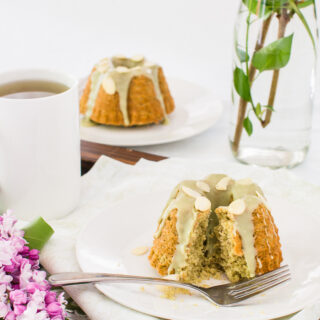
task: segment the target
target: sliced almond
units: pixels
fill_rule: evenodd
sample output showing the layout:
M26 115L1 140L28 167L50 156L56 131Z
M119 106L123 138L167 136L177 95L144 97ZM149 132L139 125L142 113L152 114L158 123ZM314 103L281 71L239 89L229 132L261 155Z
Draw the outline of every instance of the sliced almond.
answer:
M229 205L228 210L231 214L238 215L240 215L244 213L246 209L246 204L243 199L238 199L234 201Z
M202 197L198 197L195 202L195 208L200 211L203 212L205 212L211 209L211 203L206 197L200 196Z
M232 177L225 176L227 177L223 177L216 185L216 187L215 185L216 190L223 191L227 190L228 186L232 179L230 178Z
M251 178L247 178L243 179L237 180L237 184L243 185L246 186L244 185L249 185L253 184L253 182Z
M127 67L123 66L118 66L116 69L117 72L121 73L125 73L129 71L129 69Z
M205 192L210 192L210 187L206 182L202 181L197 181L196 186L200 189Z
M145 63L144 66L148 68L154 67L156 64L152 62L149 61Z
M198 192L188 187L184 186L182 186L181 189L185 194L191 197L197 199L195 198L201 197L201 194Z
M140 54L136 55L135 55L131 57L131 60L135 62L140 62L144 60L144 56Z
M116 91L116 86L114 80L110 77L105 77L103 80L102 85L107 94L113 95Z
M113 57L113 58L118 59L126 59L126 56L122 54L118 54L114 56Z
M138 256L143 255L147 253L149 249L150 248L146 246L143 246L135 248L130 252L134 255Z
M97 69L99 72L103 73L107 72L110 67L110 66L109 62L105 61L101 61L98 66Z

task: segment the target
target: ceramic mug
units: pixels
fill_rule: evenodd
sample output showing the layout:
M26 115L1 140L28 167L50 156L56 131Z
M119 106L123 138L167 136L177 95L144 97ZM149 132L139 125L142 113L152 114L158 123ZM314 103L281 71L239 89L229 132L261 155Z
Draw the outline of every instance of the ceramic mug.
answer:
M79 126L78 97L78 80L70 75L52 70L31 69L8 72L0 74L0 86L4 84L18 81L31 80L49 81L61 83L69 88L64 92L44 97L27 99L16 99L0 97L0 206L2 210L12 209L14 215L23 220L29 221L39 216L49 219L61 218L74 209L78 202L80 191L80 149Z

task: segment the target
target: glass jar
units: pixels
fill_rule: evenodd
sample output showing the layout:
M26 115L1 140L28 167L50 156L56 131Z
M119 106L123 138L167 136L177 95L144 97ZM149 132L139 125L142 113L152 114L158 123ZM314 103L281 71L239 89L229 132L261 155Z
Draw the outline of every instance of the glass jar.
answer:
M314 0L242 0L235 29L233 75L232 106L229 136L232 151L237 160L249 164L253 164L275 168L296 166L305 159L309 147L312 116L318 36L317 32L316 15Z

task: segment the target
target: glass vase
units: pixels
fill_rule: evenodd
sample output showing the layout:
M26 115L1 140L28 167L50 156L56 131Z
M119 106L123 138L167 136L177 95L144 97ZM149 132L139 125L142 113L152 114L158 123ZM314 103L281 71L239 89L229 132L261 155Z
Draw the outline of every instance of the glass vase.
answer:
M229 138L233 154L241 162L275 168L296 166L304 160L309 148L315 80L315 71L318 39L315 4L313 0L242 0L240 6L235 29L234 46L232 104Z

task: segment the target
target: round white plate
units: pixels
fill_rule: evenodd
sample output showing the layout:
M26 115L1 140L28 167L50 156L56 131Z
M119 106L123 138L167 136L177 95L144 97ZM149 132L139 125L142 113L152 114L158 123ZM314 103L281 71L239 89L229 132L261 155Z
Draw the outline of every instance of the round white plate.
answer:
M279 229L285 261L289 264L292 275L292 281L245 301L242 305L231 307L217 307L203 298L195 295L190 296L180 295L174 300L162 299L160 290L153 286L114 284L100 284L96 287L111 299L138 311L162 318L176 320L193 320L197 319L206 320L218 319L231 320L257 320L275 318L293 313L316 301L320 298L320 257L319 253L320 233L320 218L310 214L306 208L299 208L283 198L269 197L272 212ZM130 251L139 246L151 246L153 233L156 227L158 218L168 194L156 194L150 193L133 198L129 196L116 206L107 209L87 225L79 237L76 246L77 258L82 270L86 272L99 272L151 276L158 277L157 273L149 265L147 255L135 256Z
M128 128L99 125L90 127L80 126L80 134L82 140L104 144L123 146L140 146L161 144L185 139L198 134L206 130L215 124L220 117L223 109L222 104L213 97L207 89L187 81L173 78L174 79L168 79L168 83L177 108L169 116L169 125L153 125L138 127ZM84 87L85 79L80 82L80 87Z

